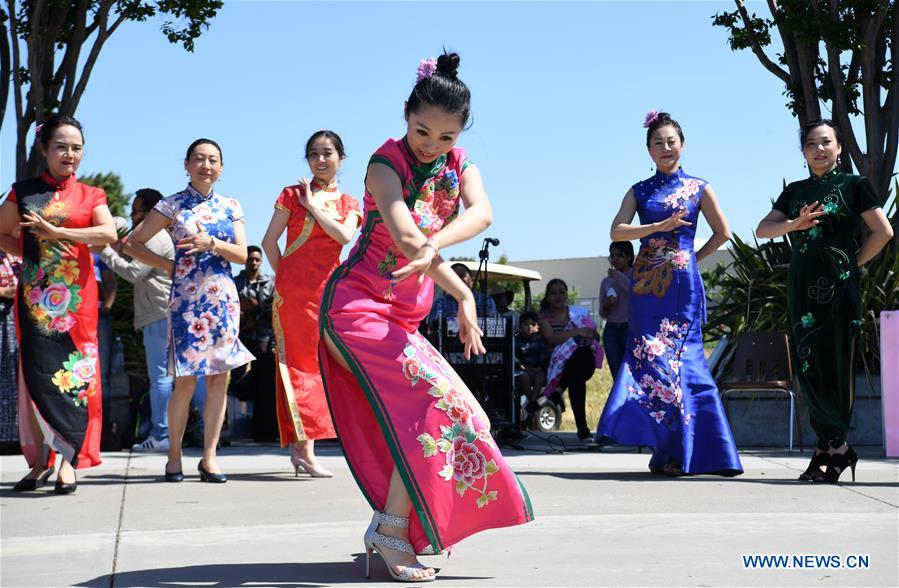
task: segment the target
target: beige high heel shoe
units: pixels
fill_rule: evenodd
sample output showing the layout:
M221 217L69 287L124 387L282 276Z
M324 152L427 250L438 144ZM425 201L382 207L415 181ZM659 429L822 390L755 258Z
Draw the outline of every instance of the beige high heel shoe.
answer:
M394 571L393 567L384 556L381 548L387 548L404 553L416 555L411 543L376 532L380 524L401 528L408 528L409 518L401 517L375 511L372 521L364 535L364 540L366 551L366 577L370 579L371 557L374 552L378 553L384 561L391 577L394 581L411 583L420 582L430 582L436 580L436 570L434 575L422 577L415 577L414 572L424 570L430 567L418 563L407 565L398 573Z
M312 477L321 478L330 478L334 476L332 472L320 466L315 466L303 458L300 454L298 449L295 444L290 443L290 459L295 471L295 477L299 476L300 468Z

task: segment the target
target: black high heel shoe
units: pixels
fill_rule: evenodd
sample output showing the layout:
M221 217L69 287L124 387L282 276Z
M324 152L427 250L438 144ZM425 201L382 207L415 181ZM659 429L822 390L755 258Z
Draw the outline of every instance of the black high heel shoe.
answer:
M54 472L55 468L49 468L37 478L33 478L31 479L25 478L16 483L12 489L14 492L33 491L46 485L48 479Z
M168 464L167 462L164 471L164 476L165 482L176 483L182 482L184 480L183 471L180 469L174 472L169 472L167 468Z
M826 452L821 453L816 453L812 458L805 471L799 476L798 480L809 481L817 481L824 476L824 471L820 468L828 466L830 459L830 455Z
M851 469L852 475L852 481L855 482L855 471L858 460L858 456L851 446L847 446L847 450L844 454L836 453L831 455L827 468L823 476L814 481L830 483L837 483L842 472L846 470L847 466Z
M64 483L59 476L57 477L54 488L54 492L57 494L71 494L75 492L78 484L77 479L77 475L73 470L73 474L75 477L75 481L72 483Z
M205 469L204 465L202 459L198 464L198 469L200 476L200 482L223 483L227 482L227 478L225 474L221 473L212 473Z

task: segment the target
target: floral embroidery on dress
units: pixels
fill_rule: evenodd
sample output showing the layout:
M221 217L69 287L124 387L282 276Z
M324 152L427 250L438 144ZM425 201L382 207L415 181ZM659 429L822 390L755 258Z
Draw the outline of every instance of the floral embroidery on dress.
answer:
M633 269L633 289L636 294L654 294L659 298L663 298L672 281L672 270L680 270L689 268L691 255L689 250L678 249L669 241L663 238L653 238L648 240L647 245L640 250Z
M689 203L697 204L698 200L698 196L702 182L692 178L685 178L682 185L661 201L667 208L676 209L682 209Z
M428 347L413 339L404 347L403 373L413 386L424 380L431 385L427 393L438 399L433 408L446 413L448 424L440 426L440 434L437 438L426 432L416 438L422 445L424 457L428 458L444 454L446 463L438 473L446 482L455 481L455 489L461 498L470 490L478 494L477 505L480 509L498 498L498 491L488 489L488 477L500 470L493 458L488 460L476 443L494 445L488 428L478 429L474 422L471 408L461 393L452 388L448 374L443 365L443 360Z
M813 315L810 311L801 317L801 322L804 328L812 328L815 324L815 320Z
M459 179L455 170L447 169L443 174L437 177L428 179L421 188L412 210L417 225L422 234L429 235L440 230L456 214L460 194L459 187Z
M388 285L382 293L382 296L389 301L394 299L395 295L393 290L395 283L392 274L392 270L397 266L397 256L398 252L393 244L387 250L384 259L378 263L377 268L379 275L386 277L388 280Z
M87 406L88 397L96 393L96 389L91 391L91 383L97 376L96 372L98 359L97 346L91 343L83 345L82 350L73 352L63 364L63 369L57 370L52 378L52 382L62 393L72 396L73 403L77 406Z
M40 262L36 265L27 259L23 263L22 278L23 294L29 312L40 330L47 335L68 332L75 324L75 316L82 301L81 286L76 283L81 271L67 243L40 240Z
M679 417L688 425L693 414L685 414L682 390L680 384L680 369L682 365L682 356L688 349L682 344L689 329L689 323L670 320L666 318L661 321L658 332L653 336L643 336L635 341L633 352L635 360L632 368L629 362L625 366L635 383L627 388L630 393L658 424L664 424L673 430Z
M810 239L817 239L821 236L822 230L820 226L817 225L808 230L808 235Z

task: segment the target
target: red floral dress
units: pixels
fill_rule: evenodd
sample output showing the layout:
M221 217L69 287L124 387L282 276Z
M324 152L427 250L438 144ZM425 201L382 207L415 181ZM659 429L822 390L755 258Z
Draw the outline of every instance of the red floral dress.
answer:
M20 354L19 400L20 414L25 414L27 401L32 403L44 438L43 446L39 445L25 418L20 420L20 434L22 450L30 466L43 459L46 446L59 453L77 469L100 465L101 406L97 330L97 287L93 271L93 261L87 245L66 241L45 241L26 228L22 232L23 262L16 302L16 323ZM79 183L74 176L58 183L46 172L39 177L15 183L8 200L17 204L20 216L35 210L53 225L69 228L84 228L92 226L92 212L98 206L107 205L104 190ZM47 463L54 461L51 453Z

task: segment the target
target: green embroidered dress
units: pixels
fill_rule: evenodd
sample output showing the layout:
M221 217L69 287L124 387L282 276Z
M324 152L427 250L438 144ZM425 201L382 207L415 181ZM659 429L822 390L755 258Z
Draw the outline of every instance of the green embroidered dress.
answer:
M817 435L819 448L825 449L829 441L839 446L846 439L854 396L854 372L852 356L854 342L862 317L859 269L856 263L857 242L855 238L864 212L882 205L867 178L833 170L819 178L815 176L788 185L772 207L794 220L802 207L817 201L827 214L810 230L794 232L791 237L793 247L788 280L788 317L801 388L809 409L811 424Z

